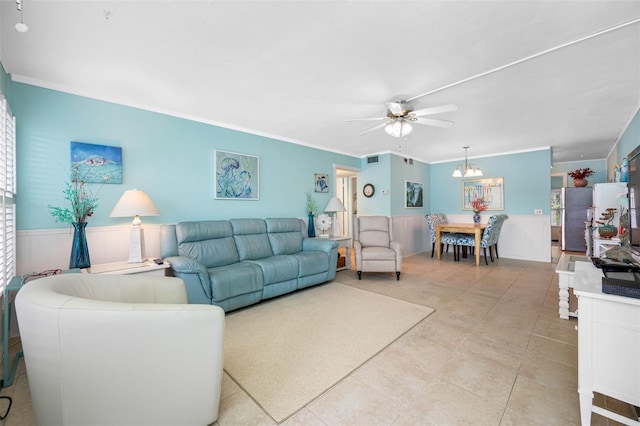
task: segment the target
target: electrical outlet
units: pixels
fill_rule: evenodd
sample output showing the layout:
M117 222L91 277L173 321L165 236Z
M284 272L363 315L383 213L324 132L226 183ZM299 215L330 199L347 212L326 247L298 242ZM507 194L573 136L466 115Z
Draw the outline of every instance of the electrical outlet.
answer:
M542 215L542 209L535 209L534 213L536 214L534 215Z

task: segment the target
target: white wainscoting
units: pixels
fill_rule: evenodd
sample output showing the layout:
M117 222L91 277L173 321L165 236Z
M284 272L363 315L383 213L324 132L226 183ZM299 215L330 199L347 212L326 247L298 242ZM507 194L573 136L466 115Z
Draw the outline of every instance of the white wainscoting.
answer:
M49 229L17 231L17 256L16 263L18 275L52 269L68 269L73 233L73 227L60 229ZM129 258L130 225L107 227L93 227L89 225L86 229L90 257L93 264L97 264L124 261ZM146 257L160 257L160 225L151 224L144 224L145 252Z
M71 227L60 229L26 230L17 232L17 274L38 272L48 269L64 269L68 267L73 231ZM500 257L545 262L551 262L551 242L550 215L510 215L508 220L504 223L500 237L499 248ZM129 239L130 226L93 227L89 225L86 229L90 255L92 263L97 264L122 261L128 259ZM420 214L410 216L394 216L394 238L403 243L403 256L406 257L431 250L430 237L425 217ZM160 224L144 224L145 236L146 257L160 257ZM472 218L468 213L458 215L446 215L450 223L472 223ZM481 217L486 221L489 216L485 214Z
M551 262L551 231L549 215L509 215L509 219L505 221L500 235L499 248L499 254L501 258L505 258L545 262ZM401 241L403 245L403 256L407 257L413 255L427 251L431 252L430 236L425 216L394 216L394 238ZM468 214L446 215L449 223L472 223L472 216ZM490 215L484 214L481 218L485 223Z
M498 245L500 257L523 260L546 262L551 262L551 236L550 215L509 215L509 218L504 222ZM472 219L471 215L459 214L461 215L447 215L448 222L457 223L471 223ZM482 214L482 221L486 222L490 214Z

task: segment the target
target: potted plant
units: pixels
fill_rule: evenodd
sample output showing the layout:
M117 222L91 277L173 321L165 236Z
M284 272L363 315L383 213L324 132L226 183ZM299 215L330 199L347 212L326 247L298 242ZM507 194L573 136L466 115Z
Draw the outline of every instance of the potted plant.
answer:
M598 233L602 239L610 239L614 237L618 234L617 228L611 224L615 216L617 209L613 208L607 208L605 212L601 213L601 216L599 220L596 220L596 223L600 225L598 228Z
M588 168L580 168L568 173L568 175L574 179L574 187L584 187L588 185L586 178L594 174L594 171L587 167Z

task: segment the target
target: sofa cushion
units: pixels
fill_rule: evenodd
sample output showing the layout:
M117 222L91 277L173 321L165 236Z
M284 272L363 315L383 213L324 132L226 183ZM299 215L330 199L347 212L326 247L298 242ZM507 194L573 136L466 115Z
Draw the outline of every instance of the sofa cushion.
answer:
M359 217L359 235L358 239L363 247L370 246L379 246L390 247L390 240L389 219L385 217L369 216Z
M293 218L269 218L265 220L267 227L268 236L274 255L285 255L294 254L302 251L302 243L303 237L301 223L299 219Z
M325 272L327 271L327 265L329 261L329 257L325 252L319 251L304 251L293 255L297 259L299 266L298 276L303 277Z
M234 237L240 260L250 260L261 259L274 256L266 233L267 229L264 219L232 219L230 221L233 229Z
M223 266L239 262L239 258L238 253L233 235L233 231L230 221L216 221L182 222L176 225L176 233L178 245L178 255L194 258L199 261L207 268Z
M286 255L278 255L267 258L258 260L247 261L259 265L262 271L265 286L275 283L283 282L297 278L299 271L298 261L295 257Z
M221 301L233 297L258 291L262 292L263 284L262 272L259 266L248 262L241 262L235 264L209 269L213 301Z

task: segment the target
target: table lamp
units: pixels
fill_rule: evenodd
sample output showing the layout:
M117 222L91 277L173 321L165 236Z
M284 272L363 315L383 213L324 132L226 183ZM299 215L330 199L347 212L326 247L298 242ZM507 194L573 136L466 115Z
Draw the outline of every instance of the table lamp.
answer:
M145 257L144 250L145 250L144 237L140 216L158 216L160 213L146 193L142 190L132 189L134 190L127 190L122 196L109 215L111 217L134 217L130 234L129 263L142 263Z
M333 236L336 237L340 236L339 225L337 219L337 212L342 212L346 211L346 210L341 201L337 197L332 197L325 208L324 211L329 213L333 213Z

